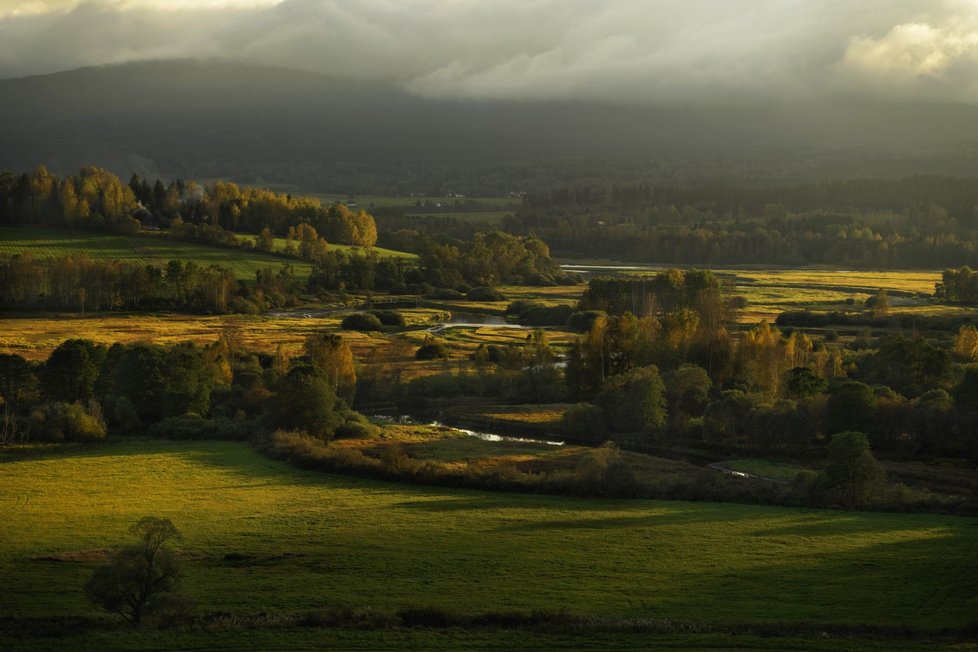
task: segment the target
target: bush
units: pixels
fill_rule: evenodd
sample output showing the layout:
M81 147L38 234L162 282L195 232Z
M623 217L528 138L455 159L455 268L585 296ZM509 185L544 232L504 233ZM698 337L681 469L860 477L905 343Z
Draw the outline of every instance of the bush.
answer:
M561 430L579 442L598 443L606 440L607 426L603 411L595 405L581 402L563 414L561 421Z
M77 403L66 406L64 413L64 424L66 438L73 441L91 441L104 438L106 434L106 427L97 403L91 401L88 409Z
M553 277L547 274L541 273L533 273L526 278L524 284L530 286L540 286L551 287L557 285L557 284Z
M541 308L545 306L541 303L536 301L525 299L519 299L509 303L505 311L507 315L514 315L518 316L528 310L535 308Z
M573 314L573 309L569 306L561 305L552 307L538 307L527 310L520 315L519 320L520 324L528 326L563 326Z
M457 300L465 298L464 294L456 290L447 288L439 288L427 294L432 298L439 300Z
M371 422L365 417L358 413L351 413L347 418L347 420L338 427L335 434L335 438L352 439L371 439L377 437L380 432L380 428Z
M579 332L589 332L595 320L600 316L607 314L603 311L597 310L588 310L584 311L579 311L571 313L564 324L570 329Z
M486 286L481 286L472 289L466 296L469 301L485 302L505 301L505 297L499 292L493 288Z
M355 313L344 317L341 323L342 328L349 330L364 331L382 331L382 326L381 322L376 315L366 313Z
M80 403L49 402L41 405L32 412L28 423L33 438L48 441L92 441L104 438L106 434L106 427L98 403L90 401L87 408Z
M430 341L419 347L415 354L415 359L420 360L446 359L450 356L447 348L442 342L434 341Z
M404 327L406 322L401 312L395 310L373 310L369 313L376 317L382 325L389 326Z

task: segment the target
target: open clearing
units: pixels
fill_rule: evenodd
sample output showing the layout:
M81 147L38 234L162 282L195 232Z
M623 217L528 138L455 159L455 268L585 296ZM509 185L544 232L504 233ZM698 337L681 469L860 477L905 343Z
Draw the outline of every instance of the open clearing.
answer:
M52 555L107 548L127 541L126 527L148 513L173 519L185 536L179 546L187 551L185 590L203 610L239 613L303 611L341 602L387 609L429 605L460 611L563 609L572 614L648 616L710 622L763 622L858 623L931 627L956 626L973 620L978 601L978 520L945 516L860 513L661 501L593 500L415 487L299 471L260 456L244 444L207 442L132 442L72 453L0 464L0 569L5 589L0 595L0 612L9 616L94 615L81 590L92 563L44 560ZM245 555L245 561L225 562L228 553Z

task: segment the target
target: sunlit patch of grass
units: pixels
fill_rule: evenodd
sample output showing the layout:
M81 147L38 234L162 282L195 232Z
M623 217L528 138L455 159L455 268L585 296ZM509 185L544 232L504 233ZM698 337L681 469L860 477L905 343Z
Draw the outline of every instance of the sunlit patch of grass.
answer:
M380 258L400 258L406 261L413 261L417 259L417 254L378 247L367 247L347 245L335 243L328 243L328 251L337 251L352 255L364 255L369 252ZM283 253L286 249L288 242L286 238L273 238L273 251L277 253ZM250 235L244 235L240 237L252 239L256 236ZM298 247L297 240L292 246Z
M805 467L762 459L746 458L733 460L723 461L722 466L729 469L778 480L789 481L793 480L799 472L806 470Z
M477 415L489 418L494 420L516 424L526 423L538 425L557 426L560 422L563 415L574 404L559 403L551 404L515 405L497 406L486 409L477 410Z

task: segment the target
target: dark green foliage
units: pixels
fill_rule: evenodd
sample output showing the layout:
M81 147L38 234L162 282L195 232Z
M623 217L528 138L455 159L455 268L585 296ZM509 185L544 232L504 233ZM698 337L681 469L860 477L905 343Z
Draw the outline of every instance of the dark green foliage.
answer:
M900 333L881 338L877 354L861 359L859 367L859 378L867 382L889 386L906 396L916 396L930 388L947 386L951 380L952 364L949 352L936 346L922 337L907 338Z
M552 188L526 196L523 210L506 224L513 232L532 233L546 241L552 249L566 256L652 261L663 264L820 264L877 269L892 266L935 268L956 260L978 265L978 250L974 236L974 180L930 176L901 179L864 179L774 187L732 187L725 183L680 184L581 185ZM883 212L894 216L883 224L873 218Z
M657 430L666 423L666 412L665 387L657 367L648 366L634 369L626 373L609 378L595 398L595 404L603 410L607 422L611 429L617 432L648 432Z
M268 417L272 428L280 428L304 431L315 437L330 440L344 420L345 405L337 400L335 391L326 380L316 373L312 367L295 367L276 386L276 394L268 401Z
M40 373L43 390L47 397L56 400L70 402L81 400L86 401L92 398L95 384L99 374L99 366L107 353L105 347L88 340L72 339L62 343L51 353Z
M721 287L718 279L709 271L670 269L659 273L652 277L632 278L614 278L604 277L591 279L580 303L581 310L601 310L614 315L620 315L627 312L638 315L645 314L667 314L685 310L698 310L705 307L704 301L713 302L719 297Z
M503 301L506 298L499 292L491 287L483 286L473 288L466 296L466 299L470 301L489 302Z
M181 536L169 519L154 517L145 517L130 528L130 532L138 537L138 542L124 547L117 551L109 563L96 568L85 586L85 591L91 601L109 611L118 614L135 626L142 624L145 616L162 606L172 604L166 597L174 594L180 575L180 566L174 552L165 544L170 540Z
M331 291L354 291L363 292L377 290L384 290L395 292L404 288L406 277L409 271L409 265L404 259L389 257L381 258L372 252L347 252L331 250L316 258L307 286L310 291L315 292L322 290Z
M862 504L869 499L882 481L882 471L871 452L866 435L860 432L847 431L834 434L828 446L828 461L826 472L830 487L842 503L850 507Z
M522 312L519 316L519 322L521 325L542 327L543 326L563 326L575 311L570 306L562 305L561 306L543 307L536 307L530 308Z
M415 359L422 360L447 359L449 356L449 351L443 342L432 339L425 342L415 353Z
M343 329L369 332L372 331L382 331L382 326L381 322L376 315L366 313L354 313L343 318L341 325Z
M136 343L127 345L114 345L108 351L100 373L98 393L105 404L111 406L110 417L120 411L124 422L130 414L146 426L167 417L193 413L206 416L210 407L210 395L215 383L214 371L206 361L204 351L192 343L184 343L168 348L146 343Z
M825 417L825 431L830 434L858 429L862 432L867 432L873 427L877 400L874 392L868 385L855 381L844 381L832 388L829 397Z
M749 434L749 422L752 406L750 399L740 390L725 390L719 398L708 405L704 414L703 432L706 439L726 445L736 445L744 442Z
M944 389L934 389L926 392L914 401L913 406L911 430L915 433L918 451L932 455L938 453L961 455L967 455L966 446L962 451L960 436L955 433L955 405L950 395Z
M704 369L695 365L683 364L678 369L667 372L663 375L665 384L670 416L674 430L681 432L688 419L702 416L708 403L709 393L713 383Z
M397 310L371 310L370 314L376 317L383 326L405 327L405 320L403 315Z
M597 310L575 311L567 318L566 325L569 329L580 332L586 332L590 331L596 319L600 316L606 316L605 312Z
M622 460L618 447L614 442L609 441L596 448L589 450L587 455L583 457L575 471L575 479L589 495L605 495L618 496L627 495L639 488L631 467Z
M978 301L978 274L967 266L956 269L946 269L942 275L942 281L936 285L936 297L948 303L975 305Z
M526 311L530 309L543 307L545 305L538 301L527 299L518 299L509 303L506 309L506 315L519 316Z
M37 379L30 364L21 356L14 354L0 354L0 395L3 399L5 405L16 410L20 403L28 398L28 394L37 383Z
M828 386L827 382L816 374L808 367L795 367L785 373L784 390L789 397L799 399L824 393Z
M598 444L608 439L608 429L603 409L588 403L580 403L563 414L561 421L561 430L571 436L577 441L584 443Z
M165 439L188 440L210 440L243 441L255 435L260 430L259 425L256 421L245 419L232 420L225 417L217 417L205 418L196 414L167 417L156 423L151 425L147 432L152 436Z
M956 403L964 409L971 411L978 411L978 366L971 365L965 368L963 377L957 386L953 389L953 395Z
M290 267L284 264L278 274L269 269L258 272L257 285L238 284L231 268L171 260L165 266L145 265L117 260L94 260L83 253L66 256L34 259L29 253L0 257L0 305L21 309L50 309L87 312L121 309L141 311L165 309L209 313L224 313L236 310L252 312L260 307L277 307L293 302L298 286Z

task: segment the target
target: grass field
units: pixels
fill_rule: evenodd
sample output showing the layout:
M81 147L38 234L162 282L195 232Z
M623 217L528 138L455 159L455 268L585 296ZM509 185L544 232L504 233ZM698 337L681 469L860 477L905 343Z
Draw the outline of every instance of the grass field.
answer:
M311 333L338 330L344 312L321 317L256 315L217 316L166 314L99 314L56 313L34 315L30 314L4 315L0 318L0 352L15 353L32 360L44 360L64 339L83 338L106 344L148 341L166 345L190 340L201 344L215 342L226 324L233 324L241 329L243 345L249 350L273 352L280 343L289 355L298 354L306 337ZM341 330L341 334L357 355L362 356L375 349L390 346L393 339L382 334ZM409 325L424 325L441 315L440 310L406 309L401 311ZM424 341L423 331L409 331L400 336L416 347Z
M861 310L866 299L881 289L902 295L909 292L917 297L891 295L890 302L894 312L921 314L946 314L962 312L959 308L931 304L928 299L941 279L941 271L913 270L847 270L810 267L800 268L786 268L719 267L710 269L728 285L728 292L745 297L748 301L748 307L742 311L741 322L754 323L761 319L771 320L783 311L807 309L820 310ZM650 274L670 266L637 265L620 267L621 273ZM569 264L617 265L608 261L563 261ZM688 266L675 265L681 269Z
M192 261L202 265L216 265L233 269L238 279L254 280L256 271L269 267L278 268L287 263L291 264L300 278L308 277L312 266L306 262L258 252L231 249L169 239L159 235L140 235L136 236L101 234L67 230L15 227L0 227L0 254L13 254L29 252L36 257L50 257L84 253L94 259L113 260L142 264L164 265L170 260Z
M337 251L341 251L345 253L359 254L367 251L371 251L379 257L387 257L402 258L406 260L416 260L418 255L410 253L378 247L367 248L356 246L329 243L329 250ZM287 242L286 238L274 238L273 251L278 252L284 252ZM252 238L255 236L244 235L239 237Z
M128 526L146 513L171 518L185 534L179 547L187 552L185 589L202 610L238 613L302 611L340 602L390 609L428 604L461 611L563 609L572 614L651 616L713 622L767 622L856 623L934 627L955 626L974 620L978 601L978 520L924 515L855 513L679 502L594 500L421 488L298 471L260 456L243 444L139 442L0 464L0 568L5 590L0 593L0 612L11 617L94 613L80 589L93 564L85 561L50 561L124 543ZM248 555L248 563L224 561L227 553Z
M216 265L233 269L238 279L254 280L256 271L270 266L276 268L287 263L292 265L301 279L309 276L311 264L301 260L254 251L247 251L169 239L162 234L118 235L56 229L17 227L0 227L0 254L8 255L29 252L36 257L49 257L84 253L94 259L107 259L144 264L164 265L170 260L192 261L202 265ZM413 254L375 247L374 252L380 257L391 256L415 259ZM364 252L365 248L331 244L331 248L351 252ZM276 239L276 250L285 249L285 239Z

